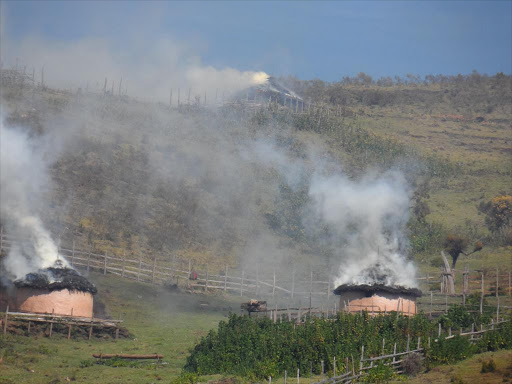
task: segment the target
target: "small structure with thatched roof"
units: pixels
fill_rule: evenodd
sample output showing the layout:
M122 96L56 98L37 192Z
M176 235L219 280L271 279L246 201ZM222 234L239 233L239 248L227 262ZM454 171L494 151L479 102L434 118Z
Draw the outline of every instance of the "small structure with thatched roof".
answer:
M394 311L406 315L415 315L417 312L416 299L422 295L421 290L414 288L406 288L398 286L389 286L382 284L374 284L370 285L366 284L353 285L349 284L345 284L337 287L334 291L335 294L340 296L340 311L355 312L366 311L371 314L387 313Z

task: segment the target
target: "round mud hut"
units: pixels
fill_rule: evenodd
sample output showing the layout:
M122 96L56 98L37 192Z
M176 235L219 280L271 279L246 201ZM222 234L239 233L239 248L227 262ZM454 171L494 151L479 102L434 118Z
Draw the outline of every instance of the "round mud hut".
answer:
M345 284L337 287L334 291L335 294L340 296L340 310L353 313L356 312L366 311L370 314L375 315L382 313L388 313L393 311L410 316L417 314L417 310L416 299L422 295L419 289L396 286L387 286L382 284L364 285L366 284L356 285Z
M9 309L21 312L38 313L62 315L77 317L93 317L93 296L97 291L95 286L73 269L65 268L57 268L51 267L39 271L35 273L29 273L22 278L14 281L14 288L9 292L10 300L10 304L15 304Z

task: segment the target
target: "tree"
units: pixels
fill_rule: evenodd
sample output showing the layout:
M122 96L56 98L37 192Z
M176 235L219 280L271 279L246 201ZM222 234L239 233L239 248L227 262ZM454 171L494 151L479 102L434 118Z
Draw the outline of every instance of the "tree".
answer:
M472 251L468 253L464 250L469 246L469 241L466 237L459 235L449 233L444 243L445 248L452 258L452 268L455 268L456 262L458 258L461 253L468 257L471 254L481 250L483 248L483 244L480 240L476 242Z
M486 214L485 222L490 231L494 233L498 232L508 226L512 223L512 196L508 195L500 195L495 197L487 203L481 203L478 208L482 212Z

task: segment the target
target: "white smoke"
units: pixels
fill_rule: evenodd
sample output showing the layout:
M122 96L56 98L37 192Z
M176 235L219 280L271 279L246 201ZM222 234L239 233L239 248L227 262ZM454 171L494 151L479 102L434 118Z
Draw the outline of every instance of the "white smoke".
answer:
M331 233L333 250L338 256L341 264L335 284L367 284L380 283L410 287L416 287L416 270L412 262L408 261L404 254L406 245L405 226L407 222L410 203L409 189L402 175L396 171L381 176L369 175L358 181L351 180L344 176L315 176L310 187L310 195L313 200L313 209L317 225L327 225Z
M189 89L191 90L190 101L197 96L202 100L207 93L207 102L212 103L216 96L220 100L222 94L230 95L251 86L264 83L270 77L263 71L241 71L228 67L220 69L202 64L196 52L184 44L170 39L162 39L149 44L145 41L131 41L130 51L121 51L113 43L103 39L86 38L68 42L44 40L38 37L28 37L19 42L13 42L4 38L2 42L2 59L5 65L12 65L18 60L21 68L25 67L29 74L34 67L36 80L40 82L44 72L44 83L49 86L65 89L87 88L91 91L101 91L106 84L106 90L138 97L154 101L169 102L171 88L173 92L173 103L177 103L178 87L181 91L181 103L187 102Z
M38 145L37 139L33 139L25 132L18 129L7 128L0 121L0 213L3 223L7 226L9 233L28 239L28 243L19 243L12 247L4 261L4 266L7 272L16 278L20 278L29 272L52 266L59 258L57 246L44 226L38 214L38 207L41 200L42 190L48 184L48 161L43 150L44 146ZM63 264L67 266L66 260L62 259Z

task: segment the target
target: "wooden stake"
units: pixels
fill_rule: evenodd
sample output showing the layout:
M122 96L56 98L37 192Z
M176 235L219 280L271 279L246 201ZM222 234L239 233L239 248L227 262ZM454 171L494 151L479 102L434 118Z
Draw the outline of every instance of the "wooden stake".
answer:
M4 319L4 325L3 334L5 335L7 333L8 317L9 309L9 305L7 305Z
M243 292L244 276L244 270L242 270L241 280L240 289L240 296L243 296Z
M104 261L104 265L103 274L106 275L107 271L107 253L105 250Z
M152 279L152 281L153 285L155 283L156 271L156 256L153 261Z
M226 263L225 268L224 285L224 292L228 291L227 290L227 283L228 267Z
M481 290L480 307L480 314L484 313L483 312L483 308L484 290L484 274L482 271L481 276Z
M499 298L499 269L497 266L496 271L496 292L497 310L497 322L499 318L500 305Z
M207 262L206 267L206 272L205 287L205 291L208 291L208 287L209 271L209 266Z

